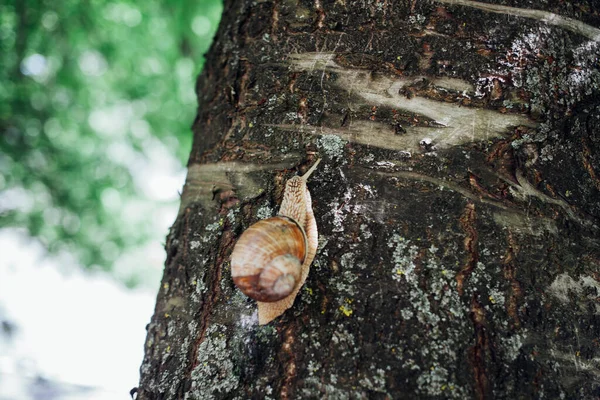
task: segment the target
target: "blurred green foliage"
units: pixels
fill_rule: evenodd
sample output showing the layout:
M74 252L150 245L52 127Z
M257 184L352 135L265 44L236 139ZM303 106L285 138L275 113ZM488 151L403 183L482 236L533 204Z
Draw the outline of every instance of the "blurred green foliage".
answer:
M114 260L128 248L141 245L153 234L152 216L130 220L127 215L139 204L138 213L144 214L147 203L135 200L145 196L135 179L139 169L156 160L147 154L165 147L184 164L191 148L191 125L196 112L195 80L204 62L203 54L208 50L222 11L221 0L142 1L62 0L4 0L0 6L0 227L25 227L31 236L39 238L51 252L70 251L85 266L109 270Z

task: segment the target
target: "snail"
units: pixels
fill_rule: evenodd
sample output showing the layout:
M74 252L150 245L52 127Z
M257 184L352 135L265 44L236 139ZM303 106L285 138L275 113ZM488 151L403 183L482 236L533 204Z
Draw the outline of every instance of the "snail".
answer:
M243 232L233 249L231 260L231 272L234 283L245 295L257 300L259 325L264 325L276 318L292 306L297 295L307 276L316 253L318 236L316 221L312 208L311 197L306 184L308 179L319 163L320 159L303 175L290 178L286 183L281 207L277 216L258 221Z

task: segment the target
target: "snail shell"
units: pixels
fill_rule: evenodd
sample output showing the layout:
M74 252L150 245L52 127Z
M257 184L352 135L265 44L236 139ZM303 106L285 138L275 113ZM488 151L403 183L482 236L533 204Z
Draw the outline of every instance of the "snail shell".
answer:
M234 248L231 259L232 275L234 282L243 293L258 301L258 318L261 325L268 323L282 314L293 305L295 298L305 281L316 252L318 241L317 225L312 208L311 197L306 185L307 180L321 160L317 160L304 176L295 176L287 181L282 202L278 216L259 221L248 228L241 236Z
M234 282L243 293L256 300L264 302L274 302L288 296L293 290L301 277L301 268L306 256L306 238L304 230L291 218L283 216L278 216L259 221L251 226L242 234L237 243L231 259L232 267L232 275Z

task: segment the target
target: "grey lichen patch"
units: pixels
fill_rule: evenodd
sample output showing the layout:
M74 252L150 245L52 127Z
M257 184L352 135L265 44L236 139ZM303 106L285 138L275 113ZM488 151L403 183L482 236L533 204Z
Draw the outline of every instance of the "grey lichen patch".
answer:
M337 311L342 315L348 317L352 316L353 310L354 297L357 293L357 288L355 282L357 281L356 270L359 269L363 269L367 266L365 264L355 262L356 254L349 252L343 254L340 258L340 271L333 284L336 295Z
M259 219L264 219L272 217L274 215L274 211L272 207L271 208L268 202L258 208L256 216Z
M482 261L478 261L473 269L471 273L470 278L471 287L476 286L479 284L484 285L489 283L491 279L493 279L492 275L487 272L486 266Z
M340 263L343 270L342 273L347 271L351 271L354 269L355 265L360 267L361 269L364 268L364 264L358 264L355 262L356 258L356 254L349 252L341 255L340 259Z
M515 85L521 84L531 95L531 112L536 113L544 113L553 107L562 107L571 108L584 97L591 94L590 88L598 87L600 75L595 67L595 61L589 59L590 54L597 56L597 43L588 43L584 45L586 56L581 57L581 53L576 49L572 52L570 43L566 42L568 35L547 26L542 25L525 32L514 40L510 52L506 57L506 61L502 63L515 78ZM543 140L547 135L547 131L540 129L532 139L539 141ZM540 55L554 59L552 63L541 63L534 61L540 59ZM555 97L558 93L562 95L559 99Z
M336 385L336 378L334 374L330 378L331 383L322 383L322 376L310 376L305 381L305 387L302 389L300 398L315 398L315 393L320 393L322 398L333 400L339 400L362 399L361 394L355 390L351 390L340 387Z
M218 221L211 224L208 224L205 228L206 231L211 232L218 231L221 227L223 223L222 219Z
M344 194L343 199L335 198L329 205L329 211L326 215L327 217L330 213L333 218L332 223L333 225L332 232L344 232L344 222L349 214L352 210L350 200L354 197L352 189L348 188Z
M331 338L332 343L336 346L338 346L341 351L340 355L344 357L351 356L359 352L356 346L356 342L354 334L348 331L346 327L341 324L334 333Z
M447 385L448 377L448 372L445 368L437 364L430 367L429 370L421 374L417 380L419 387L423 388L426 393L430 395L438 395L442 393L442 388Z
M549 294L556 298L565 305L573 303L584 302L589 302L594 305L596 315L600 314L600 304L598 304L598 300L600 297L600 283L590 276L581 275L577 281L566 273L564 273L557 276L547 290ZM582 304L583 310L587 309Z
M415 29L422 29L422 25L426 22L427 18L424 15L420 14L414 14L409 16L408 21L411 25L413 25Z
M408 292L412 310L405 310L402 314L404 318L411 318L414 314L420 323L436 326L445 317L440 317L433 309L429 297L443 305L446 310L456 317L464 316L463 308L454 288L455 287L454 274L438 264L434 257L435 251L430 247L430 257L424 260L425 268L437 272L431 277L430 293L424 292L419 283L420 276L416 272L415 261L419 253L419 247L410 243L410 241L397 234L393 234L387 246L393 249L392 258L393 262L391 273L392 278L400 283L406 283L409 287Z
M360 227L361 236L360 237L361 240L366 240L370 239L373 235L372 234L368 228L369 228L367 224L361 224Z
M359 382L363 387L367 389L375 392L384 393L390 396L386 389L386 371L381 368L376 368L371 364L370 370L370 374L361 378Z
M489 290L489 294L488 299L491 304L496 305L502 308L504 307L505 301L506 301L504 292L496 288L492 288Z
M344 148L347 142L337 135L329 135L327 134L322 136L318 139L317 144L320 150L324 152L328 157L337 162L345 163L344 156Z
M192 376L191 390L185 394L185 399L208 399L221 398L226 394L231 392L238 387L240 379L235 370L232 352L227 342L227 329L224 325L214 324L207 329L204 341L199 345L198 354L197 365L192 371L191 378Z
M463 344L459 339L468 324L468 312L457 294L454 269L444 266L440 261L438 253L442 253L435 244L430 244L426 247L418 246L395 232L389 240L388 247L393 250L391 256L392 264L390 271L392 279L398 282L399 289L408 300L409 306L399 311L403 320L410 320L412 325L417 324L428 331L428 342L420 347L418 352L411 349L405 351L400 355L406 360L413 360L407 365L405 361L404 368L421 371L417 379L418 389L422 395L439 396L446 398L463 398L468 395L467 391L457 383L457 378L448 371L444 366L453 364L459 357L456 350ZM423 287L422 283L425 273L428 277L428 287ZM410 340L417 342L421 340L415 335ZM396 348L407 348L401 343L397 343ZM418 364L417 359L423 360Z
M500 340L501 348L505 356L508 361L513 361L519 356L521 348L525 342L527 337L527 331L522 331L522 332L514 334L511 336L505 337L501 337Z
M234 224L235 223L236 213L234 210L235 209L230 209L227 214L227 220L230 224Z
M461 399L468 398L468 392L462 387L455 384L452 379L447 369L438 363L436 363L430 367L429 370L424 372L418 377L417 382L423 393L432 396L442 396L445 398L450 398Z
M393 280L400 281L405 280L410 283L414 283L417 279L417 277L414 273L415 267L414 261L418 253L418 247L414 245L410 245L410 241L397 234L394 234L388 244L388 247L393 248L392 261L393 259L393 266L391 272Z
M204 270L201 274L201 276L196 278L192 279L191 284L194 288L194 294L192 297L193 300L199 301L201 296L205 293L208 289L204 281L204 274L205 276Z
M315 376L321 368L322 367L321 364L313 360L310 360L308 365L307 369L309 373L309 376Z
M430 278L430 290L434 300L438 302L442 309L446 310L450 315L457 319L463 319L466 311L457 293L455 275L453 271L438 263L438 259L434 256L435 252L430 248L430 255L424 261L424 268L433 272Z
M210 224L206 225L205 230L206 233L201 237L202 242L206 243L210 243L214 241L216 237L220 235L224 222L224 218L219 218L218 220Z
M157 341L150 344L150 346L158 346L161 351L161 355L160 360L162 364L170 363L174 367L166 367L161 369L160 373L156 374L155 380L149 383L149 387L156 392L166 394L170 397L175 398L178 387L179 378L185 375L188 364L187 359L189 348L189 338L196 336L198 323L196 321L192 321L186 325L182 324L180 319L176 319L168 315L165 322L166 326L164 325L166 341L162 337ZM185 338L180 342L170 340L168 339L178 337ZM142 373L146 373L150 372L144 367L149 364L144 363L142 367ZM156 329L155 325L148 330Z
M589 66L594 65L597 61L597 56L600 50L600 43L596 41L597 42L587 42L574 50L575 64L577 68L574 68L570 73L568 77L568 82L570 87L580 88L582 96L589 96L593 94L594 89L598 87L597 83L600 77L599 71L596 69L590 69Z

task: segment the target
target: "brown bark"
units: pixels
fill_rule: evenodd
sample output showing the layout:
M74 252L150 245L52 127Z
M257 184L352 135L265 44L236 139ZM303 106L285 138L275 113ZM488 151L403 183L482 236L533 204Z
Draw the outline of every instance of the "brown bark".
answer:
M600 303L600 179L599 11L592 2L500 1L482 3L465 0L352 2L348 0L263 2L227 0L221 25L197 86L199 109L180 212L167 239L165 272L147 339L137 399L271 399L511 398L591 398L600 396ZM319 248L306 284L290 310L266 326L257 326L255 303L233 287L228 260L238 235L253 222L276 213L286 178L305 170L318 156L324 161L309 182L320 235Z

